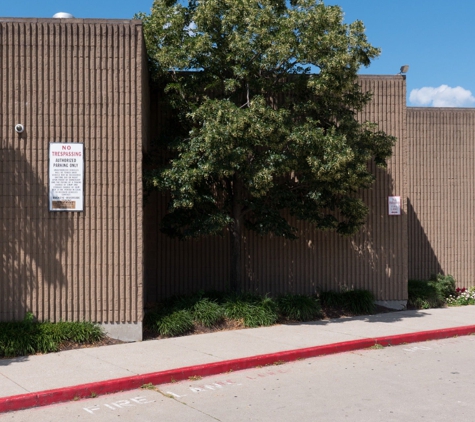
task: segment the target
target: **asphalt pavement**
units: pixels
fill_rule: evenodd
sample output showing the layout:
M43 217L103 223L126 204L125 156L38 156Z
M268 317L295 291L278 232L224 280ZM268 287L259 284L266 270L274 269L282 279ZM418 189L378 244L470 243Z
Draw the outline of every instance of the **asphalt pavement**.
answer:
M36 355L0 360L0 412L10 411L134 389L149 383L157 385L190 378L205 376L306 358L366 348L379 344L385 346L475 334L475 306L467 306L413 311L401 311L365 316L247 329L227 331L173 338L80 349L42 355Z

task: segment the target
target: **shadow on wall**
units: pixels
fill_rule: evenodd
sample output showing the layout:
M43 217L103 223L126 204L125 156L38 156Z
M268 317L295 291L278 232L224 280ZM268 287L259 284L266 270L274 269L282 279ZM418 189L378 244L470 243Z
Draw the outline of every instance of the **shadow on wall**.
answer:
M48 161L48 149L39 150L32 148L25 153L27 141L21 138L18 145L13 146L4 140L0 150L0 161L2 165L2 178L0 182L2 189L2 201L0 215L2 232L0 240L1 259L0 302L0 320L22 320L27 312L31 312L40 319L48 319L53 320L61 318L59 313L67 307L66 290L66 276L63 266L65 259L66 244L72 233L72 217L65 213L50 213L48 209L47 169ZM38 166L40 175L33 167L31 163Z
M370 210L366 222L357 234L350 237L344 237L332 232L318 230L303 222L294 222L299 231L299 240L291 241L280 238L258 238L251 235L246 245L248 285L264 292L282 293L287 292L311 294L320 291L330 290L341 291L348 289L363 289L370 290L378 300L407 300L407 217L403 206L400 216L388 216L388 196L403 194L396 191L395 183L389 172L373 165L370 170L378 177L371 188L360 192L361 197Z
M294 221L299 233L299 239L294 241L268 236L261 237L252 233L246 233L243 244L244 272L246 276L243 285L246 290L275 295L288 292L310 294L323 290L366 289L372 291L378 300L407 300L407 217L404 212L399 216L388 216L387 196L396 194L391 176L386 170L374 169L378 181L371 188L361 193L370 210L367 222L356 236L343 237L331 232L316 230L309 224ZM144 217L146 302L154 302L168 296L193 292L202 289L224 289L227 283L229 263L227 236L219 236L181 242L167 237L160 233L160 220L166 212L167 197L154 192L145 203Z
M409 279L429 279L431 275L440 273L445 274L432 246L426 234L409 198L408 199L408 271L408 275Z
M243 282L244 288L251 291L276 294L289 292L310 294L320 290L338 290L348 288L357 288L371 290L379 300L407 300L407 215L392 217L388 216L387 200L389 195L398 195L404 198L406 192L396 192L402 181L393 181L391 173L372 164L371 169L378 179L371 188L360 193L370 210L367 222L356 236L342 237L334 233L319 231L302 222L294 222L299 234L299 240L291 241L270 236L261 237L251 233L244 233L243 250L243 273L247 277ZM229 281L229 242L226 236L209 237L183 242L168 238L160 232L160 221L167 211L167 196L154 191L145 202L144 213L144 255L145 301L154 302L168 296L193 292L202 289L224 289ZM152 161L164 163L167 154L166 147L180 127L179 122L158 89L151 93L151 103L152 139L156 140L156 155L151 157ZM391 159L396 177L401 177L402 161L396 157Z
M350 238L351 244L354 254L352 264L353 268L347 272L357 276L360 281L355 288L368 290L372 291L378 301L407 300L407 214L405 210L403 186L402 180L394 180L391 173L395 173L400 177L398 170L399 162L397 156L396 159L392 158L388 168L381 168L371 162L370 168L376 179L371 188L362 191L361 195L369 209L367 221L358 234ZM390 215L388 202L390 196L400 196L400 215Z

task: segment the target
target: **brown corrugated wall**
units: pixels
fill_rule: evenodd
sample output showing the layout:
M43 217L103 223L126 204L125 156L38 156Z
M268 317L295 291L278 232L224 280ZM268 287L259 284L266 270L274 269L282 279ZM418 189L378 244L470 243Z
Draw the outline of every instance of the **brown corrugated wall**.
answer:
M358 118L376 122L382 130L397 137L398 141L387 170L373 169L378 178L373 188L363 193L363 197L371 211L366 224L359 234L350 238L343 238L333 233L316 231L306 223L296 222L301 239L293 241L270 237L259 237L251 233L245 235L244 244L245 288L256 292L277 294L286 292L313 293L319 290L353 288L362 288L372 290L378 300L407 300L407 282L406 173L404 168L407 157L405 138L406 87L404 76L361 76L360 81L364 90L371 90L374 94L372 102ZM146 203L145 216L145 239L146 249L145 266L146 296L148 301L152 302L173 294L193 292L202 289L224 289L228 282L228 241L226 236L181 242L170 239L159 233L159 221L166 211L166 197L153 194ZM388 216L388 195L402 196L402 216ZM165 112L158 107L152 120L161 125L167 124ZM159 99L153 97L152 102L159 103Z
M408 163L408 197L409 278L428 279L432 274L441 273L454 275L459 286L474 286L475 262L475 219L474 215L475 193L475 144L474 140L475 126L475 109L433 108L408 108L407 113L409 158Z
M136 322L142 320L142 197L141 174L144 100L143 87L146 75L143 65L144 52L141 23L137 21L34 19L0 19L0 134L1 190L0 219L1 223L0 320L22 319L28 310L41 320L88 320L100 322ZM84 142L85 157L84 212L49 212L48 207L48 147L50 142ZM21 137L13 130L18 122L26 127Z

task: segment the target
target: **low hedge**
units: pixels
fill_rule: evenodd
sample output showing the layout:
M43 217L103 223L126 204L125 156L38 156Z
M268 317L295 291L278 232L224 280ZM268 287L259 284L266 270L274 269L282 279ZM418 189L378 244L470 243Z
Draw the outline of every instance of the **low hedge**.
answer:
M104 333L100 327L90 322L60 322L56 323L35 321L32 314L28 313L23 321L0 322L0 357L12 357L33 354L55 352L60 350L62 344L67 341L71 342L91 344L100 340L104 337Z

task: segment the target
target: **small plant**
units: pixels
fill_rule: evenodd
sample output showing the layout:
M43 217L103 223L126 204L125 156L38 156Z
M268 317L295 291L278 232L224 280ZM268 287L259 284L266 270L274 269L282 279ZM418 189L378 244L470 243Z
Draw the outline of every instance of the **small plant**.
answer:
M192 314L194 321L206 327L212 327L217 325L224 320L224 311L222 307L217 302L204 298L199 301L195 303L192 309Z
M144 319L144 326L162 336L169 337L184 335L197 329L201 326L212 328L226 321L248 327L271 326L279 320L309 321L322 317L320 302L343 307L353 314L373 313L373 296L370 292L363 290L350 290L342 293L326 292L321 293L320 298L296 294L289 294L283 295L276 299L252 293L245 293L235 294L216 292L207 292L201 291L190 295L174 296L163 301L152 308L147 309Z
M355 315L372 314L374 311L374 296L369 290L357 289L355 290L347 290L343 292L325 291L320 293L319 296L322 306L335 307L341 308L347 312Z
M447 299L447 306L458 306L475 305L475 287L469 289L463 288L457 288L454 295L450 295Z
M433 284L426 280L409 280L408 285L408 307L418 309L425 309L442 307L445 303L445 299L441 293Z
M371 292L367 290L358 289L356 290L350 290L342 293L344 306L346 310L347 309L353 314L357 315L368 314L372 314L374 311L374 296Z
M25 315L24 320L25 323L33 323L35 320L34 316L32 312L28 311Z
M271 298L267 297L263 298L255 295L245 294L238 295L229 297L224 306L225 316L230 319L239 320L243 320L244 325L247 327L252 327L267 326L275 324L278 318L277 309L277 305Z
M409 280L408 285L408 306L418 309L424 309L441 307L445 306L447 300L451 297L456 297L455 279L450 275L446 275L438 274L439 275L434 275L428 280Z
M97 397L97 393L92 391L90 394L90 398L96 398Z
M155 386L151 383L146 383L148 384L144 384L139 388L144 389L151 390L155 390Z
M456 287L455 289L456 282L454 278L450 275L437 274L432 276L429 281L429 284L433 285L440 293L445 299L452 295L456 294Z
M370 349L381 350L379 349L384 349L384 346L380 344L377 343L375 344L374 345L370 347Z
M144 327L150 330L156 331L157 329L157 321L161 319L160 318L164 316L163 310L158 307L154 307L153 309L149 309L145 311L143 322Z
M104 334L100 327L89 322L60 322L56 323L36 321L31 313L27 313L23 321L18 321L0 322L0 357L9 357L20 356L39 353L47 353L59 351L62 343L69 341L72 342L91 344L103 338Z
M197 381L202 379L202 377L197 375L193 375L195 376L191 376L190 375L189 380L193 381Z
M291 294L285 294L287 295L280 296L277 301L279 310L284 319L302 321L309 321L321 317L321 308L318 299L307 295Z
M193 330L193 319L190 312L187 310L179 310L166 315L159 319L156 324L157 332L161 335L165 337L171 337L183 335Z

